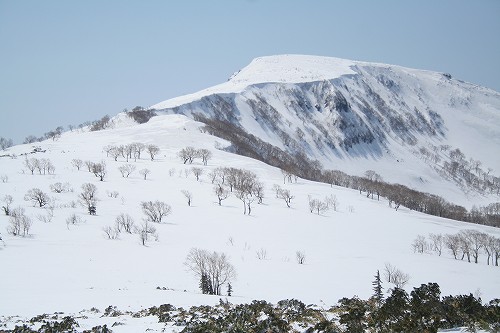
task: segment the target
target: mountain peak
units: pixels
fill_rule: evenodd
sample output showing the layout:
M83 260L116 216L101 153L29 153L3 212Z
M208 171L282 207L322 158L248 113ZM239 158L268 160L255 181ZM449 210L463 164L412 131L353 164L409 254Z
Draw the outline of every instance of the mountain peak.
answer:
M235 84L239 84L244 83L249 85L253 84L271 82L294 83L313 81L329 80L344 75L356 73L350 68L356 64L352 61L338 58L329 57L287 54L261 57L256 58L248 65L231 77L229 81Z

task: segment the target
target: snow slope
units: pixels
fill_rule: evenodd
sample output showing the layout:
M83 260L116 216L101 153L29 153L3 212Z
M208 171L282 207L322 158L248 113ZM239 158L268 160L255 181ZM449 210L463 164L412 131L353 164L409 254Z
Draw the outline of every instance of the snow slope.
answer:
M485 205L499 200L498 195L479 189L471 189L461 175L443 176L443 171L452 161L448 152L458 149L464 154L464 161L479 161L482 168L477 176L480 180L486 173L494 182L499 183L500 154L496 153L500 147L500 93L458 80L446 74L383 64L360 62L333 58L297 55L282 55L257 58L226 82L199 92L158 103L152 107L165 113L183 114L191 118L202 115L211 119L228 121L261 139L293 155L299 152L319 161L325 169L339 169L349 174L362 175L369 169L377 171L385 181L404 184L415 189L440 195L450 201L470 208L474 205ZM422 151L434 153L432 160L424 155Z
M13 157L0 157L0 175L8 178L0 187L1 196L13 195L13 207L22 206L34 222L29 237L15 237L7 233L8 216L0 215L0 230L4 243L0 245L0 262L3 270L0 276L0 320L12 327L17 319L5 317L13 315L29 318L37 314L58 312L73 313L94 307L102 310L112 304L123 310L135 310L165 303L186 307L199 304L216 304L220 297L203 295L198 291L198 282L183 264L192 247L227 253L239 274L233 283L234 295L227 300L236 303L262 299L273 302L296 297L304 302L327 306L346 296L370 297L372 290L371 282L377 269L383 270L385 263L390 263L412 276L407 289L429 282L438 282L443 294L479 293L485 301L497 297L500 289L499 268L486 265L484 254L477 265L454 259L446 252L442 256L414 253L410 246L418 234L453 233L466 229L477 229L500 238L500 230L425 215L401 208L397 211L388 207L388 202L368 199L356 191L303 180L285 184L279 170L257 161L215 149L229 143L199 131L201 124L181 115L165 115L152 118L147 124L132 126L123 121L121 126L97 132L66 132L58 141L44 141L38 145L44 152L26 156L50 159L56 168L54 175L32 175L23 167L24 154L32 151L32 146L22 145L9 148L6 152ZM242 168L255 172L266 187L263 205L254 205L251 216L243 215L242 202L232 196L218 206L207 172L219 166ZM151 241L142 246L137 235L121 234L118 240L110 240L105 237L102 227L113 226L117 215L128 212L139 225L144 217L139 202L147 200L160 200L172 205L172 213L163 224L155 225L159 233L159 241ZM153 162L146 156L130 163L138 168L129 178L122 177L117 168L126 163L121 156L116 162L101 149L107 145L129 144L133 142L152 143L160 146L161 152ZM36 216L48 214L46 209L33 207L22 198L34 186L48 192L56 204L52 222L42 223ZM207 167L197 161L192 165L183 165L176 154L187 145L208 149L214 154ZM76 204L81 185L88 182L98 186L97 216L88 216L84 207ZM316 215L308 211L308 195L320 199L334 194L339 202L338 210ZM103 183L84 169L77 171L71 164L72 158L106 163L108 172ZM275 183L288 188L295 197L289 209L282 200L275 198L272 187ZM74 191L58 194L50 192L49 186L56 182L69 182ZM68 226L66 220L73 212L82 218L84 223ZM203 168L204 173L198 182L189 171L194 166ZM306 253L306 263L300 266L295 260L297 250ZM188 206L181 190L193 192L193 205ZM112 328L117 332L135 331L133 324ZM145 181L137 170L149 168L151 173ZM267 254L266 260L258 260L256 253L263 248ZM114 190L120 193L117 198L109 196ZM161 329L150 322L147 327Z

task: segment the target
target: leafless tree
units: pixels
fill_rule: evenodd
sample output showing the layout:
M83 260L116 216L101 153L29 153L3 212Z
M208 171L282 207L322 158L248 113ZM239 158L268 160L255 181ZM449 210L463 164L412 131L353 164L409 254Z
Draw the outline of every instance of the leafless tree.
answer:
M117 191L106 191L106 192L108 196L108 197L113 198L117 198L119 196L119 192Z
M230 196L230 192L229 191L226 187L221 184L216 184L218 185L215 185L213 190L217 197L219 206L221 206L221 202L226 199Z
M103 181L105 176L107 173L106 165L105 161L101 161L100 163L93 163L92 166L92 173L101 181Z
M134 165L130 164L125 164L118 167L118 168L123 178L127 177L128 178L130 174L134 171L135 171L136 167Z
M182 149L178 154L178 156L183 162L185 164L189 162L189 164L193 164L192 163L197 156L198 155L198 151L193 147L189 146L187 147Z
M470 261L471 251L471 243L466 232L462 231L458 233L458 235L460 242L460 250L462 251L462 255L461 259L462 261L466 255L467 257L468 262L472 262Z
M495 243L497 239L494 237L490 235L485 234L484 238L483 239L483 247L485 252L487 256L487 265L491 264L490 263L490 257L491 259L493 255L494 257L495 247ZM493 258L491 262L493 266Z
M9 216L10 214L10 205L11 205L13 201L13 197L10 195L6 195L2 197L2 202L5 204L2 206L3 212L4 210L5 215Z
M200 177L203 173L203 169L201 168L196 167L192 167L191 170L195 177L198 182Z
M278 186L279 185L274 185L276 186L275 191L276 189L276 197L284 200L288 208L290 208L291 202L291 201L294 197L290 192L288 189L284 189Z
M34 170L37 169L38 161L38 159L34 158L27 158L24 160L24 164L29 171L30 171L32 175L34 174Z
M292 182L293 173L287 170L281 169L281 172L283 176L283 184L286 184L287 179L289 183L293 183Z
M144 201L146 202L141 202L141 206L143 211L146 216L148 221L159 223L161 223L162 219L167 216L171 213L171 209L170 205L160 201Z
M206 288L202 288L202 292L217 295L221 295L222 287L236 278L236 272L233 265L229 261L228 257L223 253L215 252L211 253L205 250L194 248L192 248L187 256L185 264L196 276L201 282L206 284Z
M120 230L120 233L122 229L126 232L130 234L133 232L134 228L134 221L132 217L129 215L123 213L116 217L115 221L116 229Z
M87 208L89 214L94 215L95 215L97 200L97 188L94 184L90 183L86 183L82 185L82 191L79 195L79 197L81 204Z
M440 257L442 253L443 243L444 245L444 239L443 235L430 233L429 236L431 250L436 252Z
M36 204L40 207L42 207L46 205L50 202L50 197L45 193L41 190L37 188L32 188L34 189L31 189L25 194L24 199L26 201L31 201L35 207Z
M212 152L207 149L200 149L197 151L197 155L201 158L204 165L206 166L208 163L208 162L212 157Z
M70 184L66 182L66 183L57 182L55 183L50 185L50 188L52 192L57 193L63 193L72 191Z
M296 251L296 259L298 264L305 264L306 258L306 256L304 252L302 251Z
M74 166L77 170L81 170L80 169L83 165L83 161L80 159L73 159L71 163L73 167Z
M146 145L145 145L142 143L136 143L138 142L134 143L134 157L135 161L141 158L141 153L146 149Z
M470 244L470 248L471 254L474 259L474 263L478 264L478 260L480 252L480 251L483 247L484 243L484 239L486 238L486 234L483 233L475 230L465 230L464 232L464 236L468 241Z
M416 239L413 241L412 246L414 252L423 253L425 252L428 246L427 247L427 242L424 236L420 235L418 235Z
M332 194L332 195L325 197L325 202L327 203L328 207L328 208L332 207L334 211L338 211L337 210L339 203L339 202L336 196Z
M225 179L225 175L224 168L220 167L218 167L209 173L208 175L210 179L212 184L217 183L215 182L222 184L223 186Z
M147 241L149 241L152 236L157 242L159 238L159 234L157 232L156 228L152 225L150 221L146 219L141 225L140 227L136 227L135 229L135 233L137 233L141 242L143 246L145 246Z
M267 250L264 248L260 248L260 249L256 251L256 255L259 260L266 260L268 259Z
M110 226L106 226L101 230L103 230L105 234L108 238L108 239L112 240L117 239L119 235L119 231L117 229Z
M66 219L66 223L68 230L70 225L75 225L83 223L84 221L81 217L73 213Z
M403 272L389 263L386 263L385 266L384 273L384 277L387 282L392 284L397 288L403 288L408 282L410 278L409 275Z
M106 152L106 157L109 157L110 153L116 148L112 145L107 145L103 147L104 152Z
M311 197L312 196L308 196L309 204L309 209L311 213L316 212L318 216L319 215L324 212L326 212L329 208L328 203Z
M0 175L0 181L3 183L7 183L9 178L8 177L7 175Z
M186 190L182 190L181 192L187 200L188 206L191 206L192 197L192 193Z
M407 274L403 272L398 269L397 268L392 277L392 282L396 288L400 288L401 289L409 282L410 276Z
M458 259L458 253L459 255L461 241L459 236L457 235L445 235L444 238L444 244L451 252L455 259Z
M152 173L151 172L149 169L145 168L140 170L139 169L139 173L144 177L144 180L146 180L148 174Z
M129 162L129 159L131 159L134 153L136 148L135 149L135 144L131 143L124 146L124 150L125 154L126 162Z
M118 157L122 155L123 150L123 146L121 147L112 146L109 151L109 153L115 161L117 161Z
M149 153L151 160L152 161L153 161L155 157L160 151L159 147L153 144L148 144L146 148L148 153Z
M92 169L94 162L90 161L91 160L88 160L84 161L84 164L87 168L88 172L92 172Z

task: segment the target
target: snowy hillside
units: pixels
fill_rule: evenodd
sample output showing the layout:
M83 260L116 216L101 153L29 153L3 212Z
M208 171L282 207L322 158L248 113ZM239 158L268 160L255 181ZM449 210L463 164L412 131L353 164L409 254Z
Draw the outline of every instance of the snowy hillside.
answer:
M169 114L155 117L145 124L135 125L121 116L115 119L115 128L95 132L77 131L63 133L59 139L39 142L35 153L32 145L20 145L7 149L0 158L0 190L3 207L7 195L12 196L11 211L21 206L33 224L23 237L9 233L12 219L2 214L0 218L0 262L3 270L0 276L0 324L12 329L18 319L59 311L70 314L94 307L102 311L111 304L123 310L138 310L155 305L170 303L178 307L218 303L220 296L203 295L199 290L199 281L184 264L191 249L196 248L226 253L238 276L232 282L233 296L221 296L235 304L261 299L271 302L293 298L327 308L343 297L358 296L365 299L371 296L373 275L389 264L409 275L408 290L423 283L438 282L444 295L473 293L488 301L500 295L499 267L492 266L482 250L477 264L455 259L446 248L440 256L430 249L420 253L414 251L412 244L419 234L428 238L428 233L450 235L465 230L476 230L494 237L500 237L500 229L459 222L421 214L402 207L397 210L390 208L386 199L371 199L354 190L298 179L284 180L280 170L255 160L222 151L230 143L199 130L204 125L181 115ZM253 171L263 186L263 203L253 201L251 215L244 215L242 201L233 193L219 205L210 174L222 166ZM143 247L139 234L122 231L116 239L110 239L103 229L115 226L115 219L121 214L129 214L139 228L146 217L141 208L141 202L157 200L167 203L172 211L161 223L152 223L159 237L150 237ZM418 158L408 162L412 155L392 137L369 146L381 145L380 155L369 157L359 171L364 171L376 163L382 167L376 169L388 179L392 171L399 180L413 164L420 173ZM160 150L152 160L145 150L138 159L107 155L105 147L137 143L157 145ZM82 185L88 183L97 187L96 215L89 215L86 208L79 203ZM200 159L184 164L177 154L187 146L209 150L212 155L205 166ZM448 136L464 116L453 123L446 113L441 113L444 120L443 134L427 135L414 133L420 142L425 137L438 142L449 142ZM287 84L245 88L241 96L261 94L284 89L290 92L297 88ZM257 125L254 116L245 117L241 106L238 122L270 138L276 133ZM339 166L348 161L355 172L359 159L347 151L339 151L337 157L325 156L322 161L330 160ZM41 208L24 199L33 187L49 195L50 203ZM76 160L104 163L106 172L101 181L83 165L78 171ZM347 75L343 80L354 80L356 71L367 70L359 64L354 67L341 63L335 75ZM331 198L329 209L311 213L308 206L312 199L322 200ZM391 163L385 149L391 148L391 154L404 154L405 160L401 171ZM473 156L484 158L484 163L494 163L498 157L491 153L495 143L489 143L490 156L483 155L483 151L466 151ZM276 197L275 183L293 195L290 209L283 199ZM29 171L28 163L34 160L49 162L53 169ZM118 332L138 331L129 317L112 330ZM294 131L302 116L292 112L285 114L280 110L282 122L288 118ZM438 79L437 74L427 74L448 89L463 89L460 83ZM497 93L476 89L485 96L481 104L497 102ZM81 329L90 329L95 322L113 324L105 319L86 320L82 316ZM159 331L165 327L159 323L142 323L141 330L148 328ZM490 139L494 142L497 131L496 118L491 118ZM199 101L179 107L179 111L202 106ZM276 95L272 100L266 95L266 103L277 103L283 95ZM118 168L131 164L128 178ZM250 82L244 69L229 82L241 77ZM183 190L192 193L192 202L189 207ZM300 264L296 261L297 252L304 254L305 262ZM61 193L54 192L56 182L63 184ZM324 77L311 69L309 78ZM193 167L202 170L198 181L195 176ZM310 153L319 154L319 147L310 146ZM315 117L326 112L323 103ZM329 82L322 82L334 91L338 89ZM233 103L244 103L235 94ZM145 179L140 170L149 169ZM311 138L317 127L306 134ZM391 70L401 76L401 69ZM479 103L474 96L469 103ZM485 139L480 135L470 141ZM393 286L384 282L385 290ZM308 117L304 129L311 124Z
M468 208L498 201L500 184L500 154L496 153L500 146L500 93L455 79L451 75L382 64L367 63L333 58L293 55L257 58L223 84L192 94L161 102L151 107L166 113L177 113L206 122L219 122L223 128L228 123L291 155L302 154L319 161L324 169L334 169L361 176L368 170L376 170L386 182L403 184L420 191L436 194ZM258 142L252 148L260 155Z

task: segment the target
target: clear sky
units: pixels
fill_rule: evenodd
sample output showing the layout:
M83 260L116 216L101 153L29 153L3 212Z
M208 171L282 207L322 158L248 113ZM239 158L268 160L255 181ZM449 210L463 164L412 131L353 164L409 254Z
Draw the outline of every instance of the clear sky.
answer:
M245 66L255 57L279 54L308 54L386 63L450 73L455 77L500 91L500 0L365 0L177 0L109 0L61 1L49 0L0 0L0 135L20 143L29 135L39 136L59 126L77 125L139 105L148 106L172 97L194 92L225 81L234 72Z

